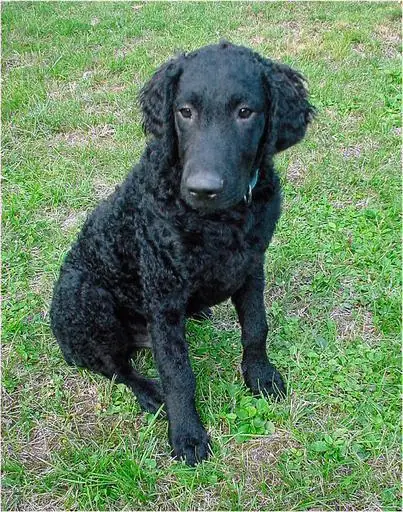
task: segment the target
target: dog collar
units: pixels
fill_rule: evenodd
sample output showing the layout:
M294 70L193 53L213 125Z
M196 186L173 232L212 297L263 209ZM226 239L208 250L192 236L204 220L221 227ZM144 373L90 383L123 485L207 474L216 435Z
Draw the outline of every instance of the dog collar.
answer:
M259 169L257 169L254 175L250 181L248 186L248 190L244 197L244 200L247 205L250 205L252 200L252 192L256 185L258 180L259 174Z

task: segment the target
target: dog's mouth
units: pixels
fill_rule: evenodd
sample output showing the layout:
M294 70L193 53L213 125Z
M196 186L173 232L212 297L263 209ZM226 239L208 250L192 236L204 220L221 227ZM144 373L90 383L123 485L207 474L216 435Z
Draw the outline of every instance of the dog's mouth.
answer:
M203 213L212 213L231 209L245 202L245 196L240 194L226 195L222 194L211 194L206 197L202 197L183 191L181 194L182 198L186 204L194 210Z

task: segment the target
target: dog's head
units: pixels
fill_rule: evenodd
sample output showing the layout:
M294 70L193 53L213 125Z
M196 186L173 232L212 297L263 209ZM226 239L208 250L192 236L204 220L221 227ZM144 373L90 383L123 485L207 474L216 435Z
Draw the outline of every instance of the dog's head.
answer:
M182 197L192 208L209 211L220 210L234 206L242 200L254 184L257 176L264 177L264 165L271 165L272 156L277 152L284 150L302 140L315 109L310 104L302 75L287 66L266 59L246 48L224 42L217 45L208 46L189 54L180 56L161 66L141 91L140 96L145 131L162 140L168 153L171 164L180 163L181 172L180 191Z

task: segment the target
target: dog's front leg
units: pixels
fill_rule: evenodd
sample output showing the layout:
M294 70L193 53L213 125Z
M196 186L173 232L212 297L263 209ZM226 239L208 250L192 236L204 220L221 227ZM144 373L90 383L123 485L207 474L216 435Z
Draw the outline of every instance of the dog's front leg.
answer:
M153 350L163 389L169 424L169 439L176 457L185 459L187 464L193 465L207 458L209 453L209 439L196 410L195 401L195 378L191 368L185 336L185 317L180 308L176 309L171 306L165 308L160 304L157 311L153 311L150 325Z
M265 312L263 292L264 290L264 277L263 264L261 264L254 274L248 277L242 287L233 295L232 300L237 311L242 330L242 342L243 348L242 369L246 385L249 387L254 394L262 393L276 397L280 397L285 395L285 388L283 380L280 374L274 366L269 361L266 350L266 340L268 329Z

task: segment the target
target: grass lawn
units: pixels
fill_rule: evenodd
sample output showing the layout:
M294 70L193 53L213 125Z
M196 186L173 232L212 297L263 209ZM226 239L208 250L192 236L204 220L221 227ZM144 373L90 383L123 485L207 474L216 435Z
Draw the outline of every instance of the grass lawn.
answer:
M218 510L400 510L400 222L400 5L396 3L240 3L77 3L19 2L2 4L3 72L2 104L3 196L3 283L2 416L3 510ZM135 96L157 66L178 50L190 50L222 38L250 46L264 54L294 66L308 76L312 99L320 111L304 142L278 157L277 163L284 187L284 213L266 259L266 296L271 358L289 382L289 397L279 404L249 396L240 376L240 334L234 311L229 303L216 307L212 322L188 322L188 336L193 366L198 382L197 401L200 414L212 437L214 456L194 470L170 458L166 421L142 412L130 391L93 374L67 367L49 329L48 312L53 283L59 268L87 213L120 182L142 153L145 144ZM138 361L149 375L154 372L149 355Z

